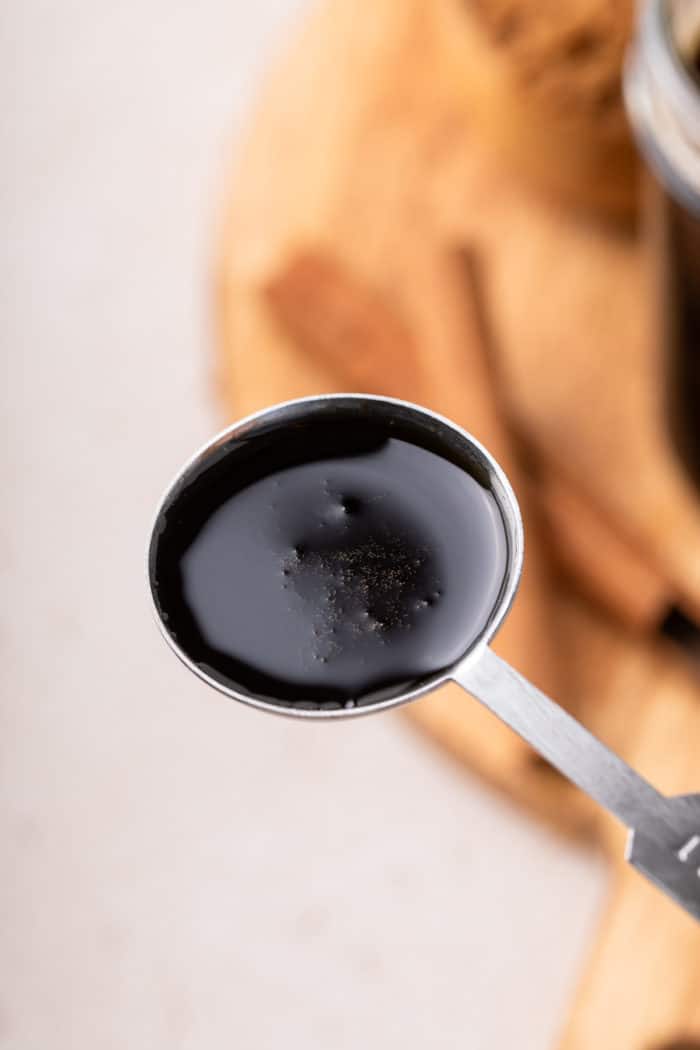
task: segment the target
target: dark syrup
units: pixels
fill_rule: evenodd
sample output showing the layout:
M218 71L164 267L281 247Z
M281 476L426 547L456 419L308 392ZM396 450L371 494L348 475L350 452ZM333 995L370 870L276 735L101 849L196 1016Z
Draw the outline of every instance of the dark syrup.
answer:
M461 467L417 443L413 433L341 418L292 424L240 442L177 492L159 517L151 552L155 599L167 629L191 661L217 680L247 693L293 706L350 706L374 696L395 694L450 666L484 628L500 594L506 570L507 548L502 520L491 492Z

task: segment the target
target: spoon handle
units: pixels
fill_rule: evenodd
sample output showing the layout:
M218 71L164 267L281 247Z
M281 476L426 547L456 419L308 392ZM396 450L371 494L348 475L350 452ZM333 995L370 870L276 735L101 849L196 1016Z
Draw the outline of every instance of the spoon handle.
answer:
M622 822L631 832L628 844L628 860L696 917L700 915L700 795L675 799L665 797L561 707L519 674L489 648L485 648L456 669L453 676L457 682L509 726L565 776Z

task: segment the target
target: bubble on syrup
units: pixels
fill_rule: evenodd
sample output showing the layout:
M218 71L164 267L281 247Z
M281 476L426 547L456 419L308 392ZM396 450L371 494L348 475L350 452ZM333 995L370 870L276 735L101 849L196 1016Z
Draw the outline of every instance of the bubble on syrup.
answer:
M348 515L355 515L359 513L362 507L361 501L355 497L351 496L344 496L341 500L341 506L344 513Z

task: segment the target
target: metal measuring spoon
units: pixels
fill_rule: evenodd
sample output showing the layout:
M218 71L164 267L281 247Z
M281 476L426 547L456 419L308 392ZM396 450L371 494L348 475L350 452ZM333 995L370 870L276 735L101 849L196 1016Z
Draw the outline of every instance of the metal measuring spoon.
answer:
M158 509L149 544L148 572L151 592L162 634L181 660L204 681L233 698L265 710L308 719L348 717L405 703L451 680L459 684L522 737L552 765L628 827L626 860L700 921L700 794L665 797L558 705L497 656L488 645L506 615L515 596L523 563L523 526L519 507L507 477L486 449L469 434L446 419L417 406L397 400L359 395L331 395L297 400L272 407L242 420L214 438L188 462L168 489ZM309 419L332 420L342 414L357 413L358 427L367 422L388 424L392 421L416 427L429 436L432 450L459 464L489 490L500 512L507 545L505 573L500 592L482 628L453 665L421 680L417 686L395 694L358 697L352 707L314 705L294 706L276 697L256 695L211 674L211 669L198 664L173 635L158 587L158 554L166 520L177 520L178 499L203 472L246 446L269 439L269 435Z

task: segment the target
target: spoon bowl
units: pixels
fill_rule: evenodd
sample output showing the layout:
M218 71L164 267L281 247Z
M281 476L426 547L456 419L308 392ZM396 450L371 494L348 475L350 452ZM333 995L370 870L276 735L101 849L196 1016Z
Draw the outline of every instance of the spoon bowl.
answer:
M165 640L184 663L205 682L234 699L265 710L303 718L332 718L349 717L405 703L442 685L489 642L506 616L517 590L523 563L523 525L518 503L508 479L494 458L474 437L445 418L423 408L391 398L351 394L341 394L304 398L286 402L256 413L230 426L201 448L178 473L166 491L157 510L148 551L148 579L156 617ZM168 534L168 522L177 516L184 499L198 498L205 479L227 461L242 473L258 448L265 449L273 442L289 442L301 426L320 423L333 425L337 423L361 432L377 427L389 436L408 435L411 441L450 462L479 483L494 499L501 521L506 547L505 567L499 591L476 636L465 639L463 650L450 665L410 683L408 688L373 689L344 704L319 703L311 699L292 703L266 690L264 694L224 676L195 656L173 631L173 604L179 599L170 595L163 583L163 545ZM436 507L430 512L438 516L442 508Z

